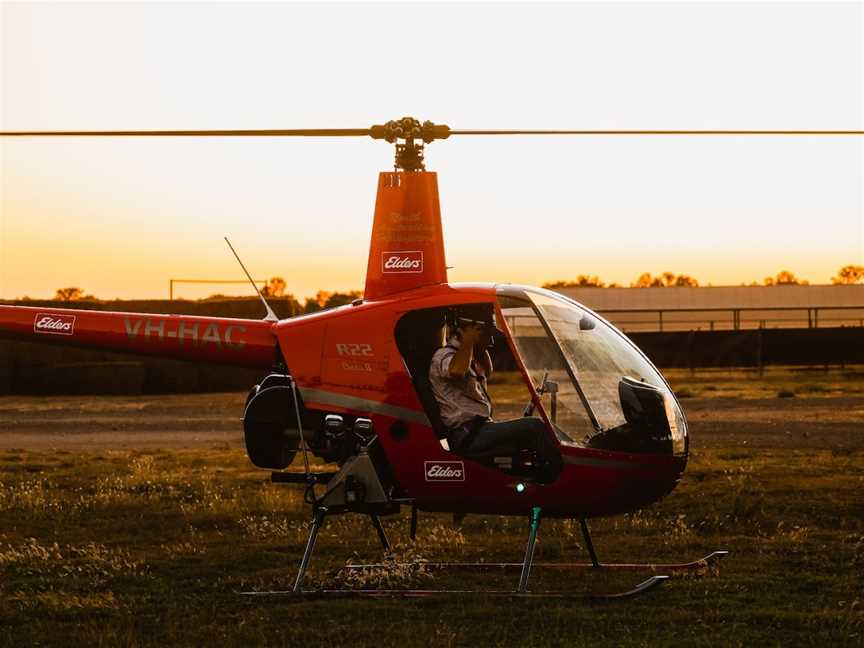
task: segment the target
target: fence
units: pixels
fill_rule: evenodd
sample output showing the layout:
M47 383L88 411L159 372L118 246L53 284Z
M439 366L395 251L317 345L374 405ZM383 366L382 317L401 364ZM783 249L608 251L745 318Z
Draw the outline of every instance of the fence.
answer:
M696 331L638 332L627 334L657 366L664 368L676 367L695 368L722 367L763 367L767 365L803 365L840 366L864 364L864 326L841 328L787 328L714 331Z
M598 309L598 313L626 332L671 331L707 331L785 328L801 328L864 327L864 306L786 306L782 307L652 308L630 309Z

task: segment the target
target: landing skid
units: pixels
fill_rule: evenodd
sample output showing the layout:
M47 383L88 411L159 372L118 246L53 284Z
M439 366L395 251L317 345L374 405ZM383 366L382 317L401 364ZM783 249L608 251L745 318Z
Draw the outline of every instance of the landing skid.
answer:
M394 566L421 569L450 569L466 571L521 570L519 582L515 591L505 591L409 589L390 590L372 589L343 589L303 590L302 585L316 542L319 529L329 511L325 506L315 506L310 534L292 591L244 592L249 597L285 597L295 601L319 598L348 597L387 598L420 598L447 595L465 596L470 595L498 597L576 599L587 599L601 600L626 598L649 591L669 579L668 575L655 574L628 590L612 593L586 594L567 592L529 592L528 579L533 565L534 551L541 518L541 507L534 507L531 512L528 540L523 563L428 563L422 562L398 563ZM580 523L586 546L591 558L591 563L539 563L535 566L559 570L590 569L602 571L660 571L679 572L701 569L729 553L725 551L716 551L697 561L675 564L639 564L623 563L603 565L598 560L585 518ZM371 518L385 551L389 551L390 546L383 528L377 516L372 513ZM345 566L349 571L393 568L393 564L356 564ZM416 518L412 516L412 532Z
M242 594L252 597L282 597L294 602L333 598L402 598L406 599L417 598L432 598L445 596L466 597L480 597L526 599L593 600L601 600L625 598L646 592L660 585L670 577L663 575L653 576L624 592L583 594L570 592L519 592L499 590L454 590L408 589L387 590L371 589L351 589L313 590L296 592L292 591L278 591L246 592Z

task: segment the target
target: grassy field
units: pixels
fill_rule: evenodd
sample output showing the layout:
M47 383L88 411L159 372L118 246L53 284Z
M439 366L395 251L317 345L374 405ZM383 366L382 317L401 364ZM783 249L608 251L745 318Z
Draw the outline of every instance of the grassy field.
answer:
M766 367L761 372L755 369L701 369L694 371L683 369L664 370L664 374L679 395L685 398L691 397L768 398L864 396L864 368L855 366L846 368L810 367Z
M174 645L373 646L792 645L864 645L864 404L861 375L854 371L798 374L789 370L773 375L681 372L670 376L692 421L692 457L682 484L663 502L636 514L592 522L595 543L603 561L680 561L725 548L733 552L716 570L675 579L641 598L614 602L497 599L486 597L415 600L337 600L293 602L244 598L239 591L290 588L306 537L309 512L294 487L273 485L247 462L237 437L173 448L22 444L0 450L0 645ZM471 515L458 527L448 515L421 514L418 541L409 543L407 512L385 520L397 560L521 560L527 524L521 520ZM349 516L328 520L321 534L307 585L515 588L518 574L488 576L408 574L394 567L358 579L340 569L347 561L380 561L381 549L367 519ZM585 560L577 523L570 521L543 521L536 560ZM0 428L0 436L28 429L34 435L62 421L63 413L42 414L34 399L0 398L0 415L13 422ZM568 587L577 593L633 585L647 575L607 576L589 573L566 577L537 569L532 574L532 589ZM205 402L213 410L222 401L235 408L238 396L198 396L166 401L166 408ZM148 408L125 414L129 428L147 427ZM127 401L90 398L93 411L110 410ZM777 397L782 390L795 392L795 397Z

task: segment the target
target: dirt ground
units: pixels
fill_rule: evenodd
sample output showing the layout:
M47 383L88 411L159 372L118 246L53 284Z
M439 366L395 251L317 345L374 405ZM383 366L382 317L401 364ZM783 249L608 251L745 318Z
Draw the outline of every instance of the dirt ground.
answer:
M72 450L97 449L210 448L217 445L242 445L242 415L246 394L217 394L166 395L156 396L110 396L0 397L0 450L53 448Z

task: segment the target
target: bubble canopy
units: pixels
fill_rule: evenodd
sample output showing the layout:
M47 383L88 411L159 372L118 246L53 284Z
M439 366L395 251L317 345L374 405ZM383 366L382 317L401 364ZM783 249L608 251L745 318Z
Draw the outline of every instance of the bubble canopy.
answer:
M686 455L688 443L686 422L681 408L669 386L659 372L636 346L618 330L599 316L576 302L554 292L528 287L507 285L497 287L499 305L510 336L530 379L541 396L541 403L562 444L623 452L674 455Z

